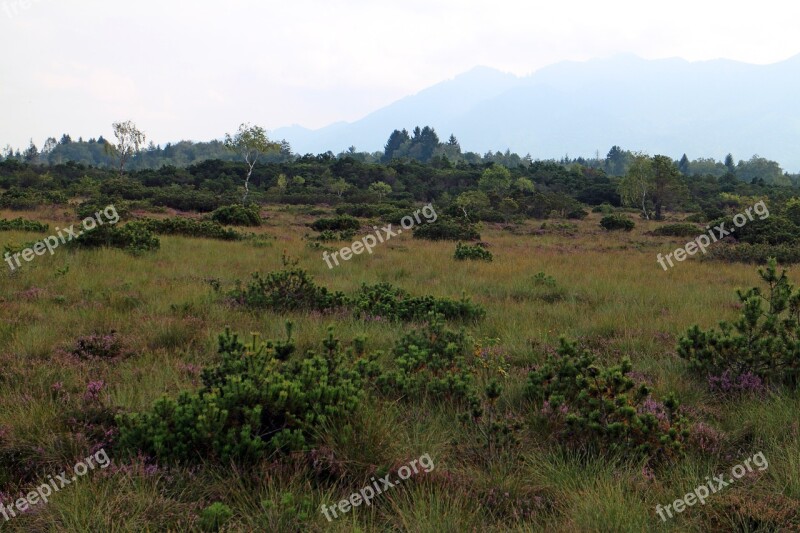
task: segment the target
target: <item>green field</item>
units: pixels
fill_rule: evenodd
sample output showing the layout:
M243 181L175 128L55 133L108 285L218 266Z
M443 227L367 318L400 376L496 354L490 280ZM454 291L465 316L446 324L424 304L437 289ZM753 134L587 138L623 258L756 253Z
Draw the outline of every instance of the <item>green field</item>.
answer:
M423 241L405 233L330 270L305 236L311 208L268 206L264 226L251 230L269 237L230 242L162 235L160 251L134 256L116 249L76 250L62 248L0 275L0 485L25 493L88 455L97 443L106 443L112 466L92 472L52 496L49 502L5 523L0 516L0 531L200 531L202 510L219 501L233 510L224 531L787 531L800 529L800 396L786 390L761 397L723 397L711 394L703 377L693 373L675 351L679 337L694 323L705 329L739 316L735 289L760 285L755 266L690 259L665 272L656 262L656 253L669 253L687 240L646 235L661 223L640 220L631 233L603 231L596 212L568 229L531 220L513 225L484 223L480 233L495 258L492 262L453 260L455 243ZM494 378L503 386L496 412L521 423L516 444L487 448L480 427L460 422L461 406L418 398L389 399L369 392L347 421L318 427L313 447L245 464L204 463L174 467L116 452L113 434L104 436L97 431L113 427L113 414L146 411L161 397L200 387L200 369L218 363L217 337L227 327L247 338L283 339L286 319L292 320L299 353L320 349L331 325L344 346L365 335L368 351L386 351L418 324L358 320L349 314L255 312L232 304L223 295L239 280L281 269L284 254L297 260L322 286L352 294L364 283L388 282L415 294L459 299L464 293L487 310L484 320L461 324L478 348L493 347L474 377L481 388ZM529 371L557 347L562 336L590 350L606 365L630 357L638 380L650 384L657 398L674 391L692 425L692 438L701 441L675 460L652 466L632 456L599 456L566 449L531 422L538 408L523 394ZM656 505L667 505L760 451L770 461L767 469L755 471L665 522L656 513ZM319 507L333 504L426 453L436 466L428 473L416 475L330 522ZM113 331L125 354L114 360L83 360L69 355L79 338ZM63 227L75 218L57 208L0 213L0 218L23 217ZM22 243L46 236L0 231L0 243ZM87 399L87 384L104 383L94 399ZM543 286L534 280L540 271L555 281Z

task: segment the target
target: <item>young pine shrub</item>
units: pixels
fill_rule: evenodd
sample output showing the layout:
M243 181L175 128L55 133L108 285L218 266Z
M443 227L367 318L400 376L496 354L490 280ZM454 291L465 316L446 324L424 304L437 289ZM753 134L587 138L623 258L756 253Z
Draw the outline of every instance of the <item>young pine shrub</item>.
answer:
M316 285L312 277L303 269L296 266L288 266L281 270L269 273L264 276L258 273L253 273L251 282L244 289L238 282L236 287L230 294L234 301L249 308L260 309L269 309L280 313L294 311L329 311L346 305L346 298L342 292L330 292L327 288Z
M433 222L417 226L413 229L413 238L437 241L443 240L456 241L478 241L482 238L474 225L462 220L447 217L443 215Z
M599 225L608 231L616 231L623 230L627 232L632 231L636 224L632 220L625 216L616 214L612 214L603 217Z
M257 205L253 205L245 206L237 203L233 205L218 207L211 215L211 220L219 224L236 226L259 227L262 223L262 219Z
M776 260L772 257L765 268L758 268L759 275L767 285L767 294L757 287L745 291L737 290L737 296L742 306L741 316L734 323L721 322L718 330L701 331L696 324L679 340L678 355L687 360L691 369L702 373L721 390L749 389L748 383L755 387L756 378L765 385L786 386L795 390L800 382L800 292L789 281L784 270L778 276Z
M556 355L549 354L544 364L529 374L528 393L540 408L539 420L558 441L569 447L582 449L595 453L630 453L651 458L669 458L681 453L689 433L686 421L678 412L678 403L670 396L662 404L651 399L648 387L636 384L628 375L632 368L630 361L625 358L619 365L604 367L597 365L594 356L587 351L579 351L577 345L562 339Z
M354 356L349 352L345 354L332 334L323 343L326 351L321 355L309 350L302 358L289 360L295 349L291 334L291 324L287 324L287 340L276 342L260 342L256 336L246 345L228 330L219 337L220 363L202 371L203 387L195 393L183 392L177 399L165 398L158 400L150 411L118 417L120 447L133 454L141 452L165 463L195 464L206 461L246 463L256 461L274 453L302 450L314 443L317 429L326 423L340 421L355 411L363 393L360 374L344 363Z
M349 215L339 215L333 218L320 218L309 225L314 230L320 232L327 230L332 231L344 231L348 230L357 231L361 226L361 222L357 219Z
M429 295L418 297L413 297L404 290L385 282L374 285L362 284L361 289L351 300L356 316L365 319L373 319L377 318L409 322L414 321L421 322L425 320L432 314L441 315L447 320L481 320L485 315L485 311L480 305L472 303L465 295L458 301L445 298L437 298Z
M455 260L481 260L491 262L493 259L493 254L481 243L474 245L465 244L458 242L456 246L454 257Z
M392 351L395 368L388 370L377 370L371 374L376 375L375 384L380 392L388 396L415 400L426 398L438 401L458 402L467 404L477 398L474 375L467 361L471 351L472 342L463 330L455 331L445 328L442 317L431 315L429 323L425 328L411 332L398 341Z
M685 223L680 223L676 224L668 224L657 228L650 233L655 236L691 237L694 237L703 232L693 224Z

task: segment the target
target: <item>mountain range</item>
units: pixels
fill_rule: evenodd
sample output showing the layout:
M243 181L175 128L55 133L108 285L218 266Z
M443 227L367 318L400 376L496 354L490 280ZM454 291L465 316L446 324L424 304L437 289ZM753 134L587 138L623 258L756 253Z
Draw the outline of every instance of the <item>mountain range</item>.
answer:
M392 130L427 125L434 127L442 140L454 133L464 151L510 150L522 154L530 153L534 159L604 155L613 144L636 151L680 157L685 152L690 159L705 157L723 158L729 152L739 161L756 154L779 162L787 172L800 169L800 55L769 65L755 65L729 60L691 62L681 59L647 60L628 55L578 62L560 62L522 77L481 66L377 110L354 122L338 122L317 130L293 126L272 131L272 138L289 140L295 153L340 152L353 145L360 151L381 151Z

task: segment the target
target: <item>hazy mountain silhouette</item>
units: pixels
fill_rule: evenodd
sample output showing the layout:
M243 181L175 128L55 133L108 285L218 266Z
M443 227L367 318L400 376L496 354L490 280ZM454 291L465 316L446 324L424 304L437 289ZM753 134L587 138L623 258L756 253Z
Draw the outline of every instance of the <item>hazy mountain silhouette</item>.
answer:
M297 153L339 152L354 144L360 152L380 150L393 129L432 125L443 140L454 132L464 151L511 150L520 154L531 153L534 158L605 154L614 143L624 148L680 157L684 152L690 157L723 157L730 151L737 159L747 159L755 153L781 163L787 171L800 171L800 55L772 65L753 65L727 60L691 62L680 59L646 60L627 55L581 62L561 62L521 78L482 66L386 106L353 123L339 123L314 131L295 126L274 131L272 137L288 139Z

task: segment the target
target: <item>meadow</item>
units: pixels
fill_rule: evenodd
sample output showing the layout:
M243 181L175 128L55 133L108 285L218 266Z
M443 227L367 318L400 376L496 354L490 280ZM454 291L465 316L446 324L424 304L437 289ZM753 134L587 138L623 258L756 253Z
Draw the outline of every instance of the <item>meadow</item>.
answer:
M664 223L638 219L632 232L607 232L599 226L600 213L566 223L528 220L517 224L482 223L481 235L494 261L454 261L455 242L418 240L405 233L330 270L305 234L324 210L303 206L270 206L263 208L264 225L250 230L262 238L230 241L162 235L159 251L133 256L119 249L58 249L0 277L0 500L31 490L48 474L60 472L103 442L113 463L55 494L48 503L0 525L2 531L180 531L209 529L202 512L218 501L232 511L218 527L225 531L787 531L800 529L800 395L786 390L755 396L728 397L712 394L703 378L676 355L677 340L695 323L705 330L740 314L735 289L761 285L755 266L691 258L664 272L655 255L672 251L687 240L647 234ZM286 319L291 319L298 351L319 350L330 328L345 347L364 335L368 349L386 352L419 324L357 319L347 313L253 311L232 304L224 295L237 281L283 268L282 256L292 257L319 285L352 294L364 283L388 282L413 294L459 299L464 294L487 311L484 319L451 325L465 328L483 365L476 378L482 387L494 379L502 384L497 411L522 423L513 446L483 447L481 428L460 422L461 407L414 397L392 402L370 393L344 423L319 426L312 449L269 457L249 464L207 462L195 465L170 465L114 453L114 434L97 434L109 427L114 414L149 410L157 398L199 388L201 369L218 362L217 339L227 326L245 338L284 339ZM567 450L528 422L537 408L523 393L529 372L558 347L560 337L576 341L610 366L629 356L636 375L658 398L674 391L692 425L692 438L701 442L676 459L653 467L634 455L596 455ZM410 479L330 522L319 507L336 503L381 476L426 453L436 468ZM752 473L665 522L655 511L760 451L769 460L769 468ZM124 356L110 360L83 360L70 355L81 338L112 335ZM62 227L73 222L75 215L62 207L0 212L0 218L22 217ZM0 243L31 240L28 233L2 231ZM790 269L790 280L800 282L797 269Z

